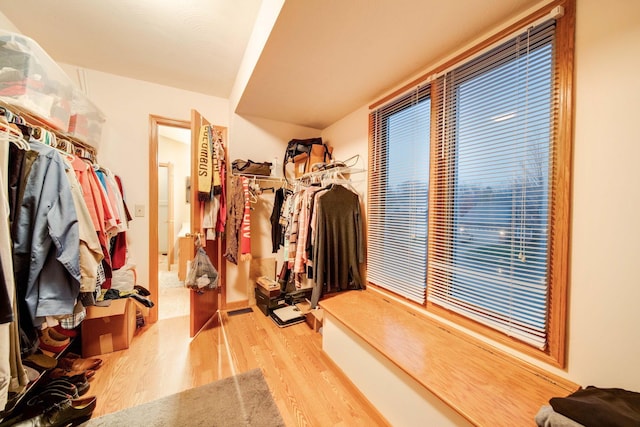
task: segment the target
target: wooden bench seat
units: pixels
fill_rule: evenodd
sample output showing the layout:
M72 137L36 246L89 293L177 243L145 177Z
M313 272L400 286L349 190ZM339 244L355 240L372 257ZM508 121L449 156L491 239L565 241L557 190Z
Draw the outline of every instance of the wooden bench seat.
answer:
M551 397L567 395L577 389L577 385L516 358L399 303L390 301L387 297L373 290L342 292L322 300L319 305L325 310L325 318L333 318L364 341L447 405L473 424L484 426L520 426L535 425L534 417L542 405L546 405Z

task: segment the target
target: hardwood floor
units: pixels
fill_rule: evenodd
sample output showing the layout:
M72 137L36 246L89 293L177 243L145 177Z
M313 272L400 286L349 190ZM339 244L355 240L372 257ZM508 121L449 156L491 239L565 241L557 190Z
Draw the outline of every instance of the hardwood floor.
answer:
M381 426L389 425L321 350L321 336L304 323L280 329L256 308L252 307L252 312L233 315L223 313L192 340L188 338L189 324L188 317L177 317L160 320L155 324L139 329L129 349L99 356L105 361L94 377L89 393L99 396L94 417L133 406L256 368L261 369L287 426Z

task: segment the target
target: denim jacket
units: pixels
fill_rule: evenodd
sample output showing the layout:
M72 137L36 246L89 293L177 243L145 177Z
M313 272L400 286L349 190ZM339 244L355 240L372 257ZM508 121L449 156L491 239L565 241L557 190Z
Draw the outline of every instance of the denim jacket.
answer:
M69 182L65 174L65 165L59 154L55 149L39 143L32 143L30 148L38 153L24 184L24 193L12 227L14 256L14 269L19 296L23 296L35 326L39 326L45 316L71 315L80 288L79 239L78 221Z

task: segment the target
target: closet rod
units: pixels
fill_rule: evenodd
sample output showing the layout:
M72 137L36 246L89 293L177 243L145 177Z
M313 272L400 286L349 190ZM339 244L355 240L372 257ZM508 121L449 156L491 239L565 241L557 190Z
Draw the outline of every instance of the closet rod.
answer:
M90 153L94 160L97 156L97 152L96 148L88 144L65 132L63 132L54 128L36 115L25 109L15 105L7 103L4 101L0 100L0 106L13 114L22 118L25 122L27 126L34 127L40 127L56 135L56 139L66 140L70 141L74 146Z
M335 167L327 169L313 172L308 172L296 179L300 180L309 178L320 177L331 174L350 174L348 175L362 173L366 172L366 169L360 169L348 167Z
M241 173L239 174L233 174L233 176L239 176L248 178L256 180L270 181L285 182L285 178L283 177L278 177L263 175L245 174Z

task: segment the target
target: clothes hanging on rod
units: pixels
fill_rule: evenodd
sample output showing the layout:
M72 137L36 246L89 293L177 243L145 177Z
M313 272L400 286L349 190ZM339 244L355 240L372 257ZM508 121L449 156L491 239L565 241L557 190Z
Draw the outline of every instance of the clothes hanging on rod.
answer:
M39 338L42 328L53 326L58 323L64 328L76 328L84 317L78 310L95 303L109 285L108 280L113 269L117 269L126 257L126 239L124 235L131 219L124 201L124 193L121 180L108 169L95 164L95 156L90 160L80 158L69 151L77 151L77 145L65 140L48 129L27 123L23 118L4 107L0 107L0 217L8 218L0 230L0 293L2 300L0 307L0 349L9 353L9 359L4 352L0 358L0 403L6 402L8 390L20 394L28 382L20 360L45 345ZM6 387L6 360L10 360L10 389Z
M230 180L230 195L227 227L228 227L226 251L224 257L230 262L237 265L239 256L238 255L241 229L243 221L245 201L245 194L243 189L244 183L247 178L239 176L232 176Z
M285 188L281 188L276 191L275 192L273 209L270 217L272 245L272 253L277 253L280 246L284 245L284 238L283 227L280 222L280 218L283 204L285 199L287 190Z
M0 356L0 408L4 408L8 399L9 392L20 393L25 389L29 381L22 363L17 316L17 302L12 257L12 246L9 222L10 213L8 187L7 185L8 175L9 150L11 145L21 150L25 150L29 148L18 128L12 128L2 115L0 121L0 302L0 348L3 352Z
M279 205L284 198L286 180L281 177L264 176L245 174L233 174L230 180L229 205L228 215L229 221L229 233L227 233L227 249L225 256L229 262L236 264L239 258L248 260L251 256L250 241L250 226L251 218L250 214L253 205L259 202L266 191L273 191L275 203ZM272 233L278 233L279 228L272 225L279 221L280 211L271 214ZM275 238L280 245L281 235L272 236L272 244ZM265 182L274 183L268 187L261 186ZM274 246L274 252L277 252L277 246ZM245 194L245 183L247 192ZM240 250L240 257L237 255Z
M207 240L214 240L223 234L225 230L227 217L226 194L226 162L224 142L222 133L212 125L204 125L201 129L200 135L204 142L208 143L208 148L207 152L200 155L209 155L208 161L210 166L211 172L208 176L201 176L198 184L210 189L208 193L201 192L199 186L199 198L203 215L201 223L203 227L201 231L205 236ZM203 182L208 180L208 184Z
M315 307L320 297L325 293L349 289L362 289L362 281L359 269L364 260L364 250L360 201L359 195L352 186L346 169L333 168L326 171L310 173L295 181L293 192L283 194L284 200L272 213L272 248L274 252L283 246L286 272L281 272L281 278L291 277L286 283L281 283L284 291L288 293L305 289L311 290L310 296L312 307ZM283 242L277 241L278 227L283 231ZM273 219L277 217L278 221L276 227Z
M314 287L311 300L311 307L315 307L322 294L336 291L352 289L362 289L363 285L359 269L364 260L364 242L362 228L362 221L359 198L357 194L341 185L333 184L330 189L316 199L316 211L317 215L313 254L314 268Z

